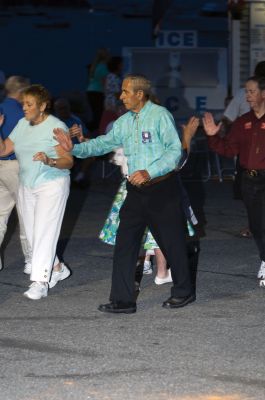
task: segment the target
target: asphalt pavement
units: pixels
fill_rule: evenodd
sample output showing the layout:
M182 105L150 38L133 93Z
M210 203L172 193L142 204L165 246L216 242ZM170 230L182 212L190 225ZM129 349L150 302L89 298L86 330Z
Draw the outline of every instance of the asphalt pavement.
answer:
M86 189L72 188L64 220L58 251L72 271L72 276L49 291L48 297L35 302L22 296L29 283L29 278L23 272L23 260L14 215L10 222L4 253L4 268L0 273L0 366L0 400L9 400L202 400L265 400L264 357L264 315L265 289L258 286L256 275L259 265L259 260L253 239L239 238L238 233L246 224L246 213L241 201L233 199L231 180L224 181L210 180L203 184L205 199L206 236L202 238L197 281L197 301L181 309L168 310L161 307L163 301L169 296L170 284L156 286L153 281L155 274L144 277L138 301L138 313L130 315L107 315L97 310L98 305L108 301L112 263L113 248L97 238L106 217L119 181L113 177L105 179L96 179ZM194 182L194 193L201 196Z

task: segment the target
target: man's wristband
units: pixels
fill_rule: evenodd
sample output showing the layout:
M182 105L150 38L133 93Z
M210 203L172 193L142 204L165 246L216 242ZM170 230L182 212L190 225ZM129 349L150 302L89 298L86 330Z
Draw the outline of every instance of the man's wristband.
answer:
M57 163L56 159L50 158L49 159L48 165L51 167L56 167Z

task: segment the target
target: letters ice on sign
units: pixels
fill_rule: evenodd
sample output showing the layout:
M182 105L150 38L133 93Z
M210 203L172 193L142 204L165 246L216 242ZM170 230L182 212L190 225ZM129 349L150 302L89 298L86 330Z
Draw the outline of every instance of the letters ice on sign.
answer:
M224 100L227 95L227 49L221 48L188 48L182 49L162 47L164 48L145 47L133 48L127 47L123 49L124 64L128 68L124 70L124 74L139 71L150 79L153 85L153 88L161 104L170 110L176 121L186 122L193 115L201 115L208 109L216 115L223 113L224 105Z
M162 30L156 40L156 47L164 47L185 48L192 48L197 47L197 32L195 31L177 30L179 31L170 31Z

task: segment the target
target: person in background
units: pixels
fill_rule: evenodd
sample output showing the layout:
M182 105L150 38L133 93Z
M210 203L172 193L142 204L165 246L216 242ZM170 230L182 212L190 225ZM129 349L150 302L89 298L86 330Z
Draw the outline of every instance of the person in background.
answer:
M55 116L65 123L66 124L68 128L70 128L74 125L76 125L81 126L83 135L85 137L87 137L88 133L88 131L85 125L79 117L71 112L71 106L69 100L66 98L61 97L56 99L55 100L53 104L53 109ZM80 142L78 140L73 138L73 143L76 144Z
M99 129L99 133L102 134L106 133L106 128L109 123L116 120L121 114L121 106L122 104L119 98L121 90L121 77L123 65L123 61L122 57L116 56L110 59L107 65L109 72L106 77L104 88L105 99L104 100L104 110L101 119Z
M21 216L17 208L19 179L19 165L14 152L13 152L6 156L0 156L0 246L2 245L7 228L8 221L11 213L15 205L16 205L19 223L19 231L21 245L25 261L25 270L27 270L27 264L30 263L31 255L31 251L26 236ZM2 140L7 139L9 135L17 124L18 122L24 115L21 103L22 90L29 86L30 82L28 78L20 76L10 76L5 83L5 98L1 104L0 102L0 112L4 117L4 122L0 129L0 136ZM0 270L3 266L0 256Z
M5 83L6 79L5 74L1 69L0 72L0 101L4 101L3 100L5 96Z
M215 124L213 117L211 113L206 113L203 119L203 123L205 131L208 136L208 144L211 149L221 155L228 157L238 156L240 165L242 169L242 182L241 187L243 200L247 210L249 225L252 234L258 249L261 262L257 276L260 281L260 286L265 286L265 221L264 217L265 211L265 160L264 156L265 152L265 78L260 78L253 76L248 79L245 87L246 99L250 106L251 110L235 120L228 134L223 137L217 134L221 129L221 123Z
M88 102L90 106L92 114L92 119L89 124L89 129L93 135L94 134L97 133L100 123L101 118L104 108L104 88L106 77L108 73L107 63L109 59L110 55L108 50L104 48L99 48L97 52L96 56L91 65L89 69L89 81L86 92L87 96Z
M55 128L67 129L66 125L57 118L50 114L51 98L46 88L38 84L27 87L23 92L23 104L24 118L21 118L6 140L0 140L0 155L5 156L15 151L19 164L19 177L18 208L23 220L27 239L31 249L31 261L27 271L30 275L31 285L24 295L30 299L36 300L47 296L49 288L54 287L58 281L65 279L70 275L70 271L65 264L60 263L56 255L56 248L69 191L69 170L73 164L72 156L64 150L53 137ZM0 117L0 123L4 122L4 116Z
M144 75L131 74L124 77L120 99L128 111L115 121L110 132L95 139L73 146L71 139L62 129L55 129L55 137L64 149L81 158L106 154L119 147L123 147L128 163L127 196L119 214L120 222L116 238L113 261L112 287L110 294L110 302L99 306L99 311L109 313L121 313L130 314L136 312L135 287L135 270L142 239L146 226L148 226L156 241L170 265L173 284L170 297L161 305L165 308L174 309L185 306L197 299L192 287L186 249L185 226L185 218L180 203L180 193L175 170L182 156L182 146L177 132L172 114L165 108L150 101L151 83Z
M250 106L246 99L245 88L241 88L229 102L223 114L223 130L228 131L230 126L237 118L246 113L250 111ZM239 162L238 158L236 156L236 171L234 185L234 198L242 200L241 186L242 174L242 169ZM260 61L255 65L254 75L258 77L265 77L265 61ZM249 227L245 227L240 231L239 235L244 238L248 238L252 236Z
M73 133L72 136L72 140L73 144L77 144L87 139L88 131L85 125L80 118L71 112L71 106L69 100L65 98L57 98L53 104L53 109L55 116L65 123L68 128L69 128L70 132L74 132L76 127L81 128L82 136L78 136ZM90 165L93 160L92 158L88 159L82 160L75 158L74 161L74 165L71 171L71 178L72 182L78 186L83 187L87 186L88 182L88 178L87 178Z

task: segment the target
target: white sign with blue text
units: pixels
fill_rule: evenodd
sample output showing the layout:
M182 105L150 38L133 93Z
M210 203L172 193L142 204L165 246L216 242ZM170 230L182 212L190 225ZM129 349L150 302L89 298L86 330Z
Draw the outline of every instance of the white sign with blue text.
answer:
M212 111L216 117L222 115L225 105L225 99L227 95L227 64L226 49L222 48L198 48L185 49L163 48L128 48L123 48L123 53L125 69L125 73L139 71L151 80L156 94L161 104L165 106L173 115L176 121L186 121L192 114L201 115L206 111Z

